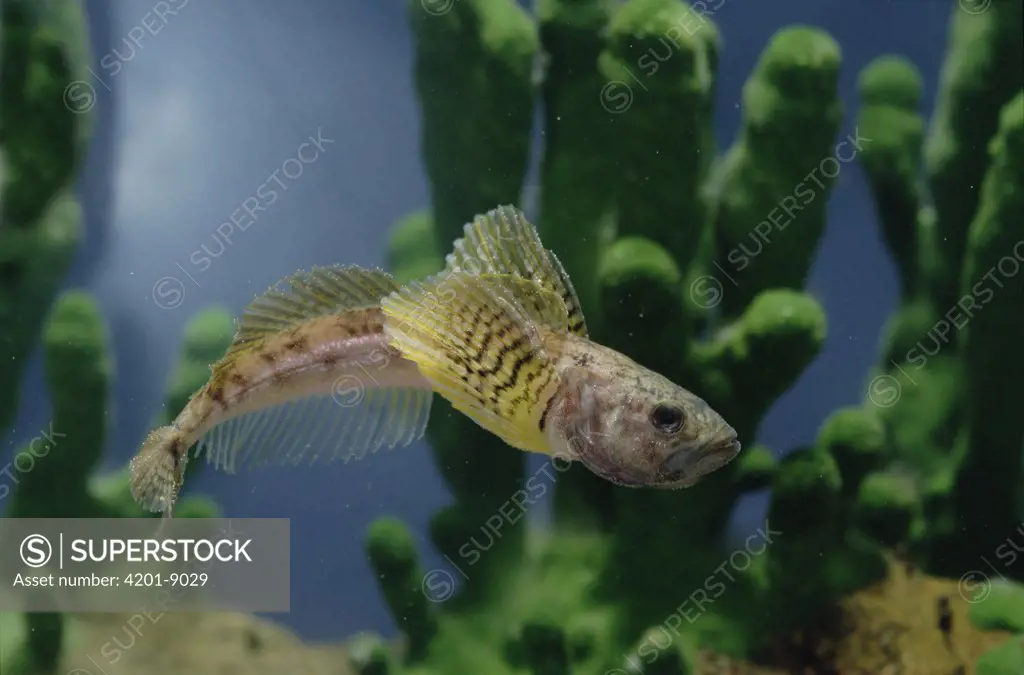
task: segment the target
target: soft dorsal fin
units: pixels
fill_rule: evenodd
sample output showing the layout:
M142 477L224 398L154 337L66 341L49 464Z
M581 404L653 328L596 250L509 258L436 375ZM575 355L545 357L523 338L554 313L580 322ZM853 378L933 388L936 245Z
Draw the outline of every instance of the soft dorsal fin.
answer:
M247 306L237 324L237 332L228 351L229 355L266 336L295 326L313 318L338 313L343 311L377 307L382 299L398 287L391 274L378 269L368 269L352 265L342 266L317 267L308 272L301 271L283 279Z
M507 274L474 276L461 272L446 272L422 282L409 283L383 300L384 328L392 346L399 350L404 358L416 363L421 374L431 382L432 388L478 424L516 448L551 454L540 423L545 408L558 385L554 363L545 350L545 337L539 327L565 334L568 316L559 295L526 278Z
M464 225L464 237L455 242L452 252L446 257L447 271L462 271L471 275L490 274L509 274L531 280L559 296L567 311L569 332L587 338L588 333L578 298L568 275L554 253L545 249L534 226L527 221L523 212L512 206L500 206Z

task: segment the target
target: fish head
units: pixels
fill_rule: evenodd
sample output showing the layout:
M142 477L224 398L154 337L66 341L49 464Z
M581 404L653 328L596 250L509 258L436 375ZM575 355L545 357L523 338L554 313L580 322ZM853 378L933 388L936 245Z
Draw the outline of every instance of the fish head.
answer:
M592 472L614 483L628 487L681 488L693 485L706 475L723 467L737 456L741 448L735 429L718 413L697 395L615 352L615 358L606 363L568 373L571 383L559 408L561 440L551 445L564 448L567 455L581 462Z

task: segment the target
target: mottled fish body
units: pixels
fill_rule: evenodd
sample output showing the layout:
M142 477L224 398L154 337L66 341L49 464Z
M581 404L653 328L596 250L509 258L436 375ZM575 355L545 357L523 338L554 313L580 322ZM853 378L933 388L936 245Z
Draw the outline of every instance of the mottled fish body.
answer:
M675 488L688 486L732 460L740 450L735 431L699 397L615 351L590 340L573 284L555 255L544 249L534 228L514 207L500 207L468 223L439 275L399 287L387 273L355 267L325 268L289 277L287 289L273 289L246 308L232 347L172 425L153 431L131 465L132 493L143 506L169 514L180 485L188 450L196 441L209 460L232 471L242 464L358 457L381 448L408 444L423 434L434 391L481 426L518 449L578 460L598 475L624 486ZM346 400L336 400L337 382L346 381Z
M252 303L244 312L235 338L225 357L211 367L211 378L193 396L172 424L152 431L131 464L131 488L136 499L143 507L169 515L181 484L189 449L198 443L197 455L206 452L208 461L233 473L240 467L358 457L384 446L406 445L423 435L432 401L431 383L421 377L415 364L404 359L387 343L379 301L398 287L389 274L354 266L321 268L291 276Z

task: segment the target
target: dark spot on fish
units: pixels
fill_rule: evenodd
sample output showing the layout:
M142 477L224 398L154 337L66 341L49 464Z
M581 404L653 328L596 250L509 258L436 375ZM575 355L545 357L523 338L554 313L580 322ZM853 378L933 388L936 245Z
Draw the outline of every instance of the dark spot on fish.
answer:
M210 396L211 400L220 405L223 406L225 405L225 401L223 389L220 387L210 387L208 390L208 395Z
M338 316L335 322L336 327L340 332L342 337L349 337L353 332L351 318L346 316Z
M454 363L462 367L463 372L458 375L462 381L468 385L470 381L470 375L475 372L470 362L464 357L458 354L452 354L451 358ZM481 386L474 387L478 393L482 393Z
M260 650L263 645L263 640L261 636L253 630L251 628L245 632L246 640L246 647L248 651L255 652Z
M495 395L511 388L518 382L519 372L523 366L535 360L533 352L525 352L517 358L506 381L494 388Z
M330 354L326 354L319 359L320 364L325 367L330 367L336 364L339 358L336 354L328 353Z
M502 347L497 354L496 361L492 369L478 369L477 374L483 377L488 377L493 376L501 370L506 356L525 346L527 342L524 336L519 336ZM513 382L515 374L513 374Z
M536 405L539 403L540 397L546 389L555 375L555 368L546 368L546 377L543 384L534 388L535 395L531 405ZM550 406L550 400L548 404Z
M551 396L548 401L541 416L539 424L539 428L541 432L545 432L547 418L556 397L555 396Z
M182 471L181 463L182 459L181 453L179 449L181 444L177 440L169 444L168 449L172 459L173 480L176 487L181 485L182 477L181 475Z
M473 332L477 329L478 322L472 322L467 324L462 334L462 338L466 345L472 345L472 336Z
M294 337L284 344L284 348L289 351L298 351L305 350L308 346L308 339L303 335L299 335Z
M273 365L276 361L277 357L273 352L266 350L259 352L259 358L268 364Z
M531 388L531 386L538 375L538 371L534 370L527 374L523 386L523 391L510 402L510 407L513 411L520 403L530 403L534 406L538 401L543 389L550 381L551 377L554 372L552 368L545 368L544 371L547 377L543 387L537 387ZM530 393L534 394L532 404Z
M244 387L248 384L248 380L245 376L240 373L235 372L230 373L228 378L231 383L235 385L240 387Z
M584 353L577 356L574 361L576 366L581 367L588 367L592 363L593 359L592 355L588 353Z
M938 600L937 605L937 611L938 619L937 624L940 631L947 641L952 633L952 627L953 617L951 608L949 598L945 596L941 596Z
M496 339L500 340L501 336L497 332L485 328L486 332L484 338L479 347L473 355L473 359L478 362L481 362L483 357L486 353L492 341ZM505 331L502 328L502 333Z

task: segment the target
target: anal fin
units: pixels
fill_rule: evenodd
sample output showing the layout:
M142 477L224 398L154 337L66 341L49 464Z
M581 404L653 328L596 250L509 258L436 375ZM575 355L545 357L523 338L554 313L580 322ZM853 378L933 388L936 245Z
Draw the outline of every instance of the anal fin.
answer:
M269 465L295 465L358 459L383 447L390 448L405 446L422 437L429 417L432 395L431 390L410 388L352 390L344 396L322 395L283 403L229 419L207 432L199 442L196 455L206 452L208 462L233 474L243 467L252 468Z

